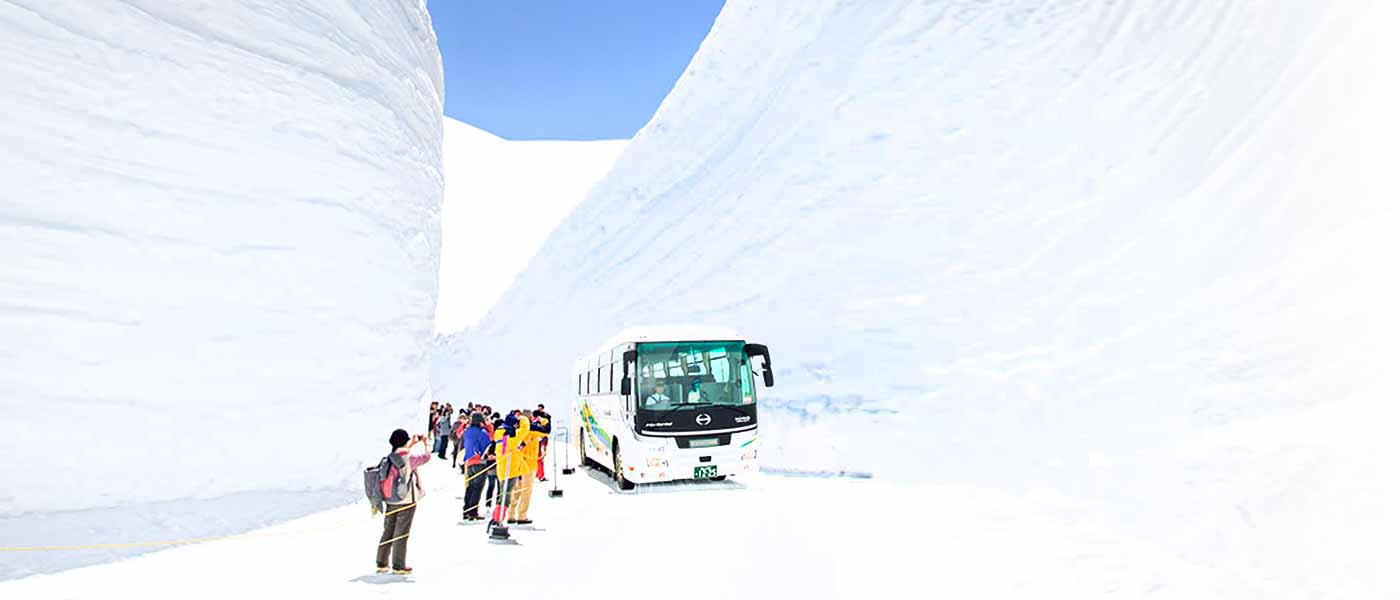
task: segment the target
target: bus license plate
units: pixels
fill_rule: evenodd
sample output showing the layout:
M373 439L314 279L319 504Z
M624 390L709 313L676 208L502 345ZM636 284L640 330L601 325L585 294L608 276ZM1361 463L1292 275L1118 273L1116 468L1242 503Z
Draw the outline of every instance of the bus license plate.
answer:
M715 447L718 446L719 438L699 438L690 440L689 444L689 448Z
M705 466L699 466L694 468L694 478L698 479L715 477L718 473L716 465L707 465Z

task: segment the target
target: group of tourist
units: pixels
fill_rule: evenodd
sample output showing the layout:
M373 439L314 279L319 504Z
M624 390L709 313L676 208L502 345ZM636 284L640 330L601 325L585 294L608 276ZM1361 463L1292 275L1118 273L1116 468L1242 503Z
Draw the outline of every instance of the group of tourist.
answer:
M376 566L379 573L391 570L397 574L411 574L412 568L405 565L406 545L418 499L422 497L422 487L417 476L417 468L430 461L433 454L445 461L450 446L452 464L464 477L464 497L462 519L468 521L490 520L491 524L530 525L529 511L535 481L545 481L544 460L551 430L550 417L541 403L534 410L518 409L509 411L503 416L489 406L470 403L454 414L452 404L433 401L430 406L427 435L411 436L403 429L395 430L390 438L392 464L397 465L393 485L386 485L385 521L376 556ZM410 448L419 443L426 445L422 454L412 454ZM490 518L480 514L483 507L492 509ZM396 485L401 490L392 494ZM432 449L425 448L431 440Z

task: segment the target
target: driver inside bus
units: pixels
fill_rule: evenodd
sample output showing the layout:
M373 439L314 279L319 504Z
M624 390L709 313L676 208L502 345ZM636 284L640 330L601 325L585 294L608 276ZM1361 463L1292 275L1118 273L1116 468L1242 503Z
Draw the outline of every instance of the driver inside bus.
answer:
M670 404L670 398L665 395L665 383L658 379L654 384L654 393L646 398L644 402L645 407L649 408L657 406L662 406Z
M691 379L691 388L686 399L686 403L709 403L709 394L701 389L701 381L699 378Z

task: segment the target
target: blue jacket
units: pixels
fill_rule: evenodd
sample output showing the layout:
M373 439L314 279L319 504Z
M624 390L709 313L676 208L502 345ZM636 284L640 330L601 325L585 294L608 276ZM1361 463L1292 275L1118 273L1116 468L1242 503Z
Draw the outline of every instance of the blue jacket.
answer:
M479 426L473 425L464 429L462 435L462 444L467 460L477 456L482 455L491 444L489 437L485 430Z

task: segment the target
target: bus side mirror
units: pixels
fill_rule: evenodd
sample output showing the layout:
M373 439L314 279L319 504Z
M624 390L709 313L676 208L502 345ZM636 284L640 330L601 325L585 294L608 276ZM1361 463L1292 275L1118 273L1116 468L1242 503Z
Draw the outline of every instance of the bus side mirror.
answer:
M774 377L771 365L771 358L769 350L766 345L758 344L746 344L744 347L745 354L752 358L757 357L762 357L762 377L765 387L773 387L774 383Z

